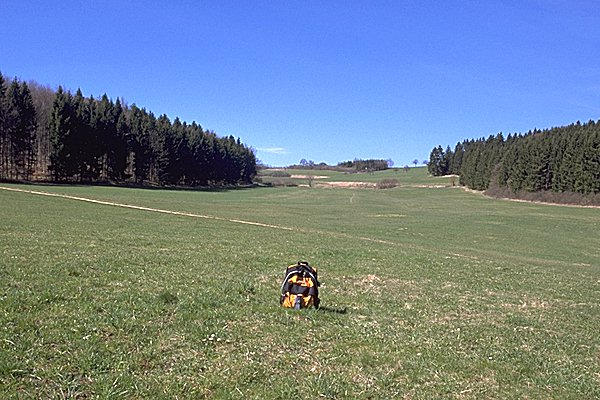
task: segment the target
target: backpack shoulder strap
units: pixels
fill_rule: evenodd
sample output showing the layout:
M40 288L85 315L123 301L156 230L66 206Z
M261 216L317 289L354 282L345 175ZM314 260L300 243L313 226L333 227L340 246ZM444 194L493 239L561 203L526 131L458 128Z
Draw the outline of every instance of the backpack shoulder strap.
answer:
M291 284L289 283L289 279L293 277L295 275L300 275L302 274L302 270L300 266L296 265L291 265L287 268L281 287L281 293L283 294L287 291L289 291L288 287L289 288Z

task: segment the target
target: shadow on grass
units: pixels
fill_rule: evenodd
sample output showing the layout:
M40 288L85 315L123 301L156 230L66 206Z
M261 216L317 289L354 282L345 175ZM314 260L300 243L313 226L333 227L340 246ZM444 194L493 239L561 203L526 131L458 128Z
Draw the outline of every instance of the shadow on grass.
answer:
M347 314L347 307L341 308L334 308L323 306L321 306L316 310L322 312L326 312L338 314Z

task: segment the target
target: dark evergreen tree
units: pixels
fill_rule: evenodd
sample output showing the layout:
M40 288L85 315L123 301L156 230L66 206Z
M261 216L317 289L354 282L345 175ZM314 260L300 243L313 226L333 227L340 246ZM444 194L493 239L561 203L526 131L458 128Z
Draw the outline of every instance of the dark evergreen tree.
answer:
M171 184L169 173L171 157L171 125L170 121L166 115L161 115L157 120L156 118L155 129L151 129L151 141L152 157L153 161L151 171L152 169L152 179L158 183L163 184Z
M452 164L454 160L454 154L449 145L443 154L442 163L441 161L440 169L441 175L446 175L450 173L450 171Z
M456 145L453 153L454 153L450 167L450 173L456 175L460 174L464 152L464 148L462 143L458 142Z
M50 145L48 133L48 122L51 111L54 98L54 90L46 86L41 85L33 81L28 81L28 87L30 90L35 110L36 117L35 148L35 153L34 175L32 178L45 180L49 180L48 170L50 150Z
M15 179L15 168L16 138L20 121L19 111L20 93L20 85L15 77L6 90L4 105L5 104L3 116L4 120L5 140L3 152L4 154L4 176L10 179Z
M114 179L118 181L122 181L128 178L128 176L126 172L128 163L128 159L130 152L130 129L128 119L126 113L121 106L121 102L117 99L115 107L118 115L115 130L116 128L116 137L117 147L113 150L111 160L112 160L111 169L111 179Z
M8 128L6 122L7 105L6 102L6 85L5 80L2 74L0 72L0 179L4 179L8 177L8 162L7 158L8 152Z
M172 138L170 141L170 152L172 160L171 161L169 171L170 180L175 184L184 184L189 180L187 176L189 172L188 166L191 165L192 160L191 153L189 146L187 131L187 125L181 122L179 118L175 118L172 127Z
M200 126L196 126L193 124L189 136L190 149L194 167L191 173L191 179L194 185L207 185L210 175L210 171L213 164L213 148L214 148L212 135L206 134Z
M126 141L127 129L124 118L121 118L124 113L120 99L118 98L114 104L111 103L111 114L108 119L108 123L106 127L107 143L106 155L107 161L107 178L116 181L120 181L124 178L127 161L127 143Z
M98 141L97 146L100 168L100 179L105 180L109 179L109 168L112 160L108 160L111 156L111 150L115 145L115 130L116 122L113 110L114 105L105 93L97 103L95 117L95 125Z
M35 144L37 124L36 112L28 85L24 81L20 86L17 101L18 123L14 130L12 139L14 152L13 156L16 174L16 179L22 179L29 180L33 172L35 161Z
M153 160L150 135L154 128L155 122L154 116L147 113L145 109L139 109L134 105L132 108L131 129L131 133L134 139L133 151L134 153L134 174L136 182L140 184L151 178L151 171Z
M89 172L91 167L89 153L94 147L90 139L90 115L87 101L79 88L72 100L72 105L74 114L73 121L73 130L71 144L73 149L72 154L72 161L77 165L76 179L90 181L92 177Z
M441 146L438 146L433 149L430 154L430 159L428 165L428 171L431 175L436 176L440 176L445 174L443 173L447 170L447 166L444 152Z
M35 158L35 143L37 123L36 114L31 95L27 84L14 79L8 89L4 90L4 82L1 83L0 112L2 133L0 134L1 140L0 150L2 154L1 173L2 178L17 179L30 179L33 170Z
M67 91L65 93L60 85L56 93L49 121L49 131L51 146L50 162L51 162L50 168L55 181L61 181L72 177L79 170L78 165L74 164L74 160L77 158L75 149L73 143L73 137L77 128L76 125L76 119L72 107L72 100L70 95Z

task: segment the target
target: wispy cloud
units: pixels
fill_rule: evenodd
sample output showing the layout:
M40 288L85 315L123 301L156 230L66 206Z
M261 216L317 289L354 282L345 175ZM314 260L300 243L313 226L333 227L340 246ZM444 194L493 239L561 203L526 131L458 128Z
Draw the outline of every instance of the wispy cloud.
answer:
M262 152L274 154L288 154L288 152L285 148L281 147L258 147L257 150Z

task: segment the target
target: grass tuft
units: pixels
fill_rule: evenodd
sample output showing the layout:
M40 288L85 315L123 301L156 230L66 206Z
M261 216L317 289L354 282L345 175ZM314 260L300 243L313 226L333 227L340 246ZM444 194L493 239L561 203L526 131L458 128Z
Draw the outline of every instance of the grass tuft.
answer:
M158 297L160 301L167 305L177 304L178 300L179 300L177 296L168 291L164 291L160 293Z

